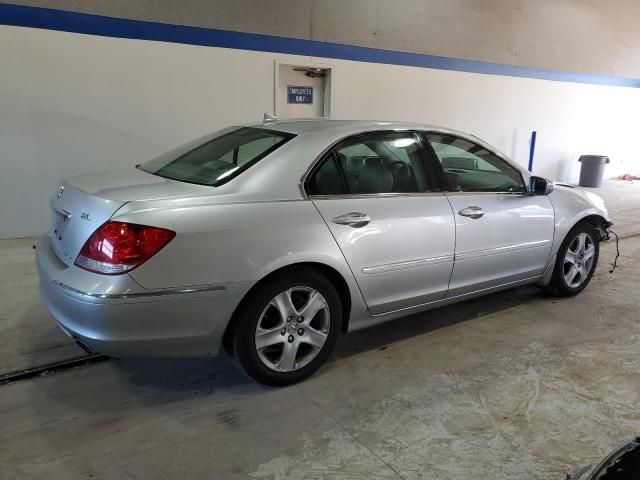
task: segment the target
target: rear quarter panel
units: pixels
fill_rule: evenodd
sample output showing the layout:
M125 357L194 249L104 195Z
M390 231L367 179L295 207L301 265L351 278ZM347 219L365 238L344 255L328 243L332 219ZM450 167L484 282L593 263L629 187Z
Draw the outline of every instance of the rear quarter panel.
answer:
M113 219L162 227L176 231L177 235L169 244L142 266L132 271L130 275L144 287L148 289L243 282L256 282L279 268L302 262L316 262L330 266L340 273L348 284L352 299L352 309L363 309L365 305L359 290L342 254L328 228L310 200L292 200L208 205L184 206L177 208L145 209L137 210L131 209Z

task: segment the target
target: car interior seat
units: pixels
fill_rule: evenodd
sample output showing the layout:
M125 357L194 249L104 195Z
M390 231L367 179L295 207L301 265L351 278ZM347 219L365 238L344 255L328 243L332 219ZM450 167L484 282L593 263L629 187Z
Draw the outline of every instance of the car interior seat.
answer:
M411 191L411 187L412 173L409 165L400 163L395 163L390 165L388 169L392 175L393 179L393 186L392 188L394 192L404 192Z
M385 167L378 165L374 164L366 165L361 171L358 180L359 182L358 193L387 193L392 191L394 182L393 175Z
M342 194L344 189L343 184L338 171L333 161L327 161L322 166L315 176L315 186L318 193L322 195L331 195Z

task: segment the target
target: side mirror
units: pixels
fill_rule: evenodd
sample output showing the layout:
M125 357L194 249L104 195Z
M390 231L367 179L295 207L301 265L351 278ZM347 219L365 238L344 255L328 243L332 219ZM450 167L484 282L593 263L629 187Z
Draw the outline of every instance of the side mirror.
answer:
M529 190L532 195L549 195L554 189L554 182L542 177L532 176L530 179L530 186Z

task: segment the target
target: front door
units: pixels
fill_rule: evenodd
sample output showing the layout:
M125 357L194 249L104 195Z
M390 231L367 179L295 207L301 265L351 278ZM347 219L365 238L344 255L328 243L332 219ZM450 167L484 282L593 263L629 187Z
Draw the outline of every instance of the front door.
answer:
M452 270L455 234L452 210L438 183L435 170L427 165L418 137L410 132L374 132L352 137L344 141L326 156L306 182L307 192L330 229L349 265L371 312L377 314L406 308L442 299L446 294Z
M554 232L554 209L548 197L530 195L519 171L505 160L481 145L459 137L437 133L430 133L425 136L442 166L448 188L447 196L454 212L456 228L455 262L447 297L451 297L510 283L536 278L542 274L549 260Z

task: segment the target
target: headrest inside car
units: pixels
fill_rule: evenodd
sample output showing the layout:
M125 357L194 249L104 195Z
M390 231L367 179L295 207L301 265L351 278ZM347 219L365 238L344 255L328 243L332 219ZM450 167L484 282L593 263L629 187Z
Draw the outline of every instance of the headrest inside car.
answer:
M384 166L383 158L378 156L369 156L371 157L366 157L363 159L363 163L365 167L371 166L375 166L382 167Z
M478 164L477 160L473 158L463 157L449 156L451 157L442 157L442 164L443 168L456 168L470 170L478 170Z
M374 166L365 166L359 176L359 184L358 189L359 193L387 193L391 191L393 186L393 176L388 170L380 166Z

